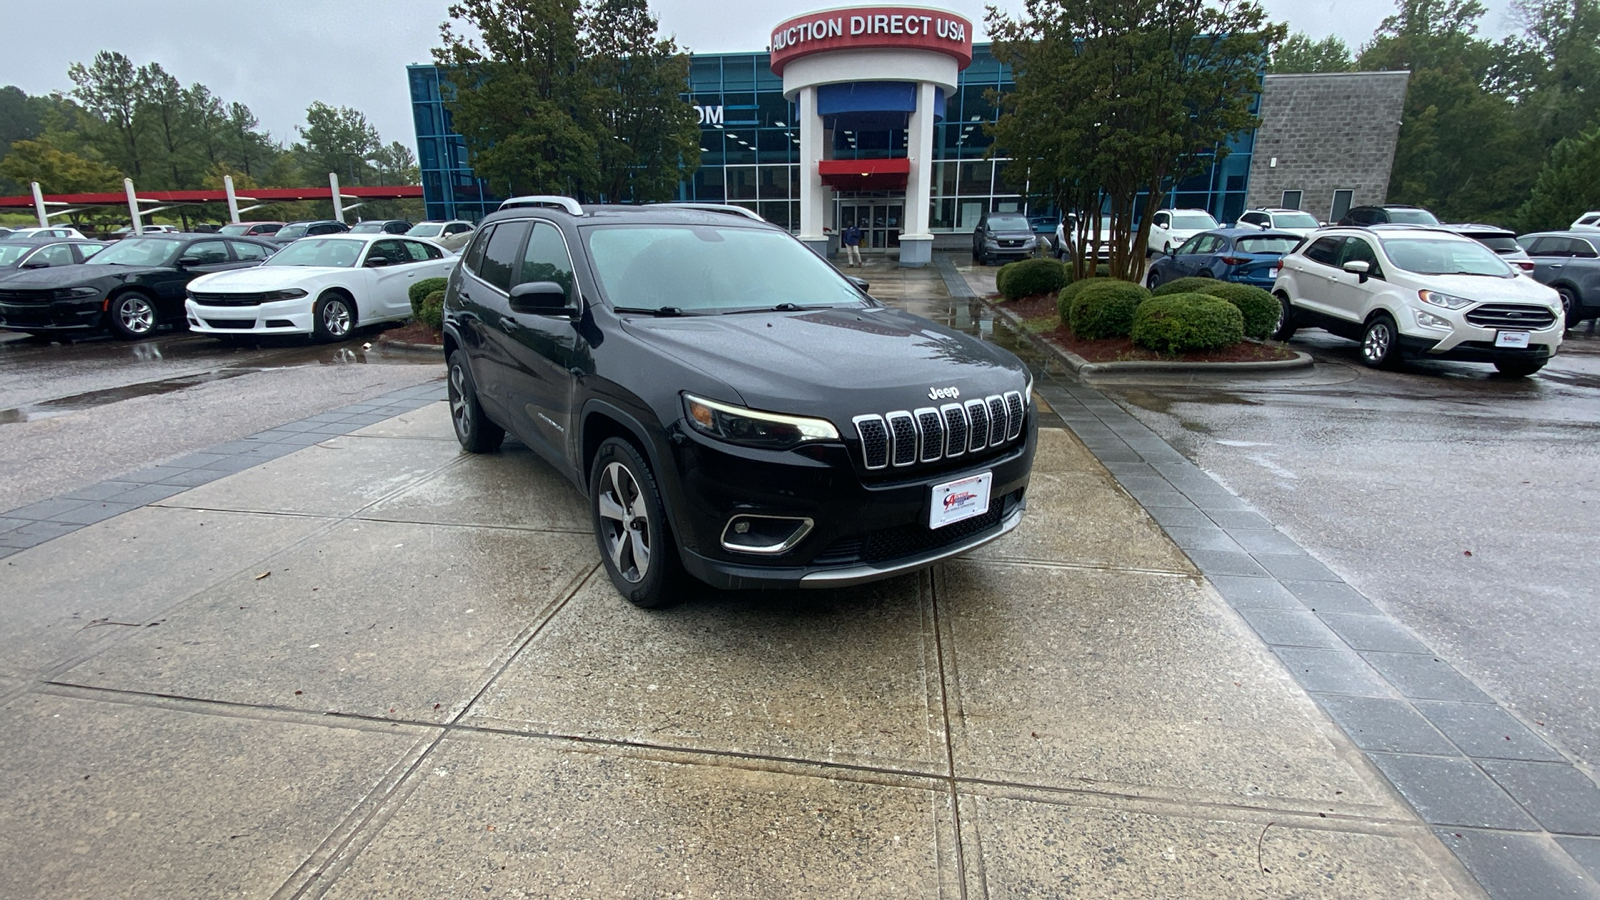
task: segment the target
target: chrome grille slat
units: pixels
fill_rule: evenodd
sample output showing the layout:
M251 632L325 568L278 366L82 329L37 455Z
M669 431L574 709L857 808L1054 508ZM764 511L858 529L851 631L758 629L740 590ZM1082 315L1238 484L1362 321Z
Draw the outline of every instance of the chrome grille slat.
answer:
M989 414L990 423L989 446L998 446L1006 441L1007 425L1007 406L1005 400L999 395L991 395L985 399Z
M970 432L968 444L968 449L973 452L981 451L987 447L990 427L988 410L987 406L983 400L969 400L964 404L970 425Z
M877 415L856 416L853 421L861 438L864 463L867 469L873 470L886 468L889 460L889 437L886 425L882 417Z
M885 418L889 428L891 443L890 460L895 467L907 466L916 462L919 454L919 437L915 419L909 411L899 410L887 414Z
M953 403L940 407L945 421L947 441L945 455L949 457L960 456L966 452L969 430L964 408L959 404Z
M1025 411L1025 405L1020 392L1013 391L1005 394L1004 396L1008 410L1008 424L1006 439L1011 440L1019 436L1023 426Z
M914 411L917 426L921 436L921 451L919 458L921 462L935 462L943 456L944 448L944 426L940 411L933 408L920 408Z
M1530 330L1541 330L1555 323L1555 315L1547 308L1522 304L1484 304L1468 312L1465 316L1467 322L1482 327L1525 329Z

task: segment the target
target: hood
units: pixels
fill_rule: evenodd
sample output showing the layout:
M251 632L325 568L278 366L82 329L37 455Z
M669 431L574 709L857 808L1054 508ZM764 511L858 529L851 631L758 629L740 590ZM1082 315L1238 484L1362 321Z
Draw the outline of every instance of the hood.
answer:
M853 415L942 405L952 399L931 399L929 391L956 388L961 401L1023 388L1027 377L1025 366L1011 352L897 309L871 308L673 318L624 316L624 327L651 345L723 384L737 385L745 405L755 409L822 416L847 423Z
M1561 307L1559 295L1555 289L1546 286L1519 272L1516 277L1510 278L1453 275L1427 276L1426 288L1469 299L1477 302L1494 303L1523 303L1550 306L1559 311Z
M354 270L348 268L334 267L280 266L254 266L249 268L218 272L202 276L189 283L189 289L195 291L228 291L251 292L295 287L313 278L333 273L347 273Z
M132 274L167 271L157 267L139 267L77 264L34 269L10 269L3 277L8 288L23 290L51 289L91 283L101 280Z

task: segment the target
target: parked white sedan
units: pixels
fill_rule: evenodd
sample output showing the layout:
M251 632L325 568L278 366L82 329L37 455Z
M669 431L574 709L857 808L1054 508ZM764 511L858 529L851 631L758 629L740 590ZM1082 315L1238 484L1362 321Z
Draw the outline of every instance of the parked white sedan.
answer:
M191 330L221 336L277 334L309 334L322 341L342 340L356 327L411 317L408 288L421 278L446 277L459 259L429 241L383 234L340 234L305 238L284 247L257 267L212 274L195 279L187 286L186 314Z

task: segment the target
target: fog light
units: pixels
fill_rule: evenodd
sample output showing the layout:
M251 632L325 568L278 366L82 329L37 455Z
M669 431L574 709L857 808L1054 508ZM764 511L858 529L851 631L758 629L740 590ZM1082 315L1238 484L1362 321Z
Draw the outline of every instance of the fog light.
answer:
M721 540L722 547L728 551L756 554L777 554L785 552L800 542L813 528L813 520L805 517L790 517L740 514L728 519Z
M1426 327L1449 329L1451 325L1449 321L1424 311L1416 310L1416 316L1419 326Z

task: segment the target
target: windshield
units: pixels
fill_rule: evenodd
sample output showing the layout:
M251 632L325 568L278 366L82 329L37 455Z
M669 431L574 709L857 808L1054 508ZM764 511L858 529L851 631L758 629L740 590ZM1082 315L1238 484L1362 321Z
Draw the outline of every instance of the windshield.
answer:
M274 254L261 264L264 266L292 266L349 268L354 266L365 242L332 238L326 239L305 239L297 241Z
M15 244L0 244L0 266L10 266L16 263L24 254L33 249L33 245Z
M295 239L304 236L309 226L308 224L295 224L285 226L276 233L275 237L280 238Z
M1387 212L1391 223L1396 224L1436 226L1440 224L1438 219L1428 211L1420 209L1404 209L1388 208Z
M1272 216L1274 227L1283 228L1309 228L1313 229L1319 227L1318 221L1312 216L1305 213L1297 212L1295 213L1277 213Z
M436 223L423 223L412 226L406 233L408 235L422 237L437 237L443 229L442 224Z
M130 237L122 240L100 252L90 259L87 264L142 266L161 266L170 265L177 252L183 245L181 241L135 237Z
M690 314L711 314L780 308L809 308L863 305L863 296L830 265L786 234L765 230L713 226L657 225L599 227L585 231L594 266L607 298L618 309L667 310Z
M221 227L219 233L226 236L244 236L249 232L250 224L229 224Z
M1389 238L1381 241L1385 251L1396 267L1416 273L1427 275L1446 275L1453 274L1510 277L1513 271L1491 251L1475 241L1413 238Z
M1258 254L1272 254L1283 255L1289 253L1299 242L1299 238L1291 237L1265 236L1261 237L1245 237L1237 240L1235 245L1238 252Z
M1019 215L1010 215L1000 216L990 216L989 222L992 229L996 231L1030 231L1031 227L1027 219Z
M1185 230L1210 230L1218 227L1216 220L1206 213L1173 213L1171 228Z
M362 222L351 226L350 233L380 233L383 231L384 223L380 222Z

